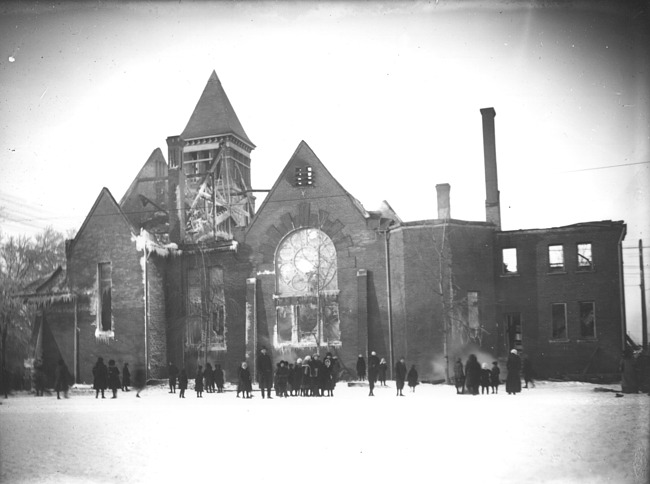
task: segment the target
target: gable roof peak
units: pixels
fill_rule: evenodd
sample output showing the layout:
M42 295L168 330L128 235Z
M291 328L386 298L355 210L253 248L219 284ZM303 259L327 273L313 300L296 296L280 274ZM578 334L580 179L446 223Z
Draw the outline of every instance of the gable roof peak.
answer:
M255 146L249 139L242 126L215 71L213 70L197 104L187 124L180 137L186 140L211 136L233 134L254 148Z

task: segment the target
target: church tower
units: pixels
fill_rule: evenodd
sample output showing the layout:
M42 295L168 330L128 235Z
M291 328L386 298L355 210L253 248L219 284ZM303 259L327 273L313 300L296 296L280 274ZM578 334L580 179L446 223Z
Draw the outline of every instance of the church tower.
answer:
M179 136L168 136L170 232L171 241L182 243L193 243L232 239L234 229L247 226L254 212L254 199L251 195L250 156L255 146L247 136L214 70L184 130Z

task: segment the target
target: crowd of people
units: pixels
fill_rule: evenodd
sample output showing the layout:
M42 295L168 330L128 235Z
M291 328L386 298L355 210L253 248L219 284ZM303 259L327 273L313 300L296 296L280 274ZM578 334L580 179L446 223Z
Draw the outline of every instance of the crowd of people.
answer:
M119 370L114 359L110 359L107 367L102 357L98 357L97 361L93 367L92 371L93 377L93 388L95 391L95 398L99 398L101 392L101 398L105 398L105 390L111 389L113 399L117 398L118 390L126 391L130 391L129 387L132 385L130 369L126 361L122 368L121 379ZM133 385L136 390L136 397L140 398L140 394L146 384L146 379L144 369L138 368L135 373L133 381Z
M341 366L337 357L328 352L322 360L318 353L291 361L281 360L274 365L266 348L262 348L256 358L257 381L262 398L272 399L272 390L276 397L284 398L292 396L310 397L333 396L336 384L341 375ZM497 361L479 363L476 354L470 354L465 363L458 356L453 367L453 377L457 394L498 394L501 383L501 370ZM112 399L117 398L119 389L127 393L133 387L138 398L146 385L144 369L137 369L132 380L129 363L124 363L120 372L114 359L109 360L107 366L100 356L92 369L95 398L106 398L105 391L111 389ZM522 376L526 388L535 387L532 361L524 355L520 356L516 349L512 349L507 357L506 368L505 390L510 396L522 392ZM360 353L356 362L356 374L357 380L368 384L369 396L374 396L375 385L387 386L388 364L385 358L379 358L373 350L366 361ZM203 393L224 393L225 376L220 364L205 363L205 367L199 365L193 377L194 388L197 398L203 398ZM626 350L621 361L622 393L633 393L647 391L639 376L640 358L635 358L630 350ZM403 391L407 383L413 393L419 382L415 364L408 370L403 357L395 365L393 374L397 396L404 396ZM178 389L179 398L185 398L185 392L191 379L185 367L179 370L171 361L168 366L169 393L176 394ZM54 388L58 399L67 398L72 379L64 360L60 358L54 373ZM252 398L253 387L252 374L245 360L238 369L236 398ZM36 360L32 373L32 384L37 396L43 396L45 389L45 374L41 363Z
M470 354L463 366L462 358L458 357L454 365L454 383L458 394L464 394L466 389L470 395L479 395L479 389L481 394L497 394L501 383L501 371L497 361L492 361L491 368L486 361L481 364L475 354ZM534 387L532 363L529 358L522 359L516 349L512 349L506 362L507 374L505 385L506 392L510 395L515 395L522 391L521 379L522 370L525 381L525 388L529 388L529 384Z

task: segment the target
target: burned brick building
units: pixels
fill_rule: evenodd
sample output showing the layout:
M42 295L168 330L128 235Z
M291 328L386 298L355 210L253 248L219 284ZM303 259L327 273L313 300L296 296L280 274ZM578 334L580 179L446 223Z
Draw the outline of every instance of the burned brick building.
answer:
M453 360L476 352L481 360L503 358L514 347L530 355L541 376L587 372L614 372L626 338L621 247L626 228L624 222L600 221L546 229L501 231L493 108L482 109L486 181L486 221L467 221L451 218L450 185L437 185L437 218L403 222L386 201L377 211L368 211L339 183L305 141L300 142L260 206L256 207L251 178L253 143L244 130L218 78L213 72L182 134L168 137L167 160L159 149L154 150L119 203L104 188L73 241L68 242L66 268L30 288L32 301L41 301L36 327L36 353L49 367L61 356L73 370L77 381L91 381L91 367L98 356L146 368L149 378L164 377L169 360L191 372L203 362L220 363L231 381L243 359L253 366L259 347L266 346L276 360L290 360L317 352L338 355L343 377L354 376L353 366L358 355L375 351L392 365L401 356L418 367L422 380L444 379Z

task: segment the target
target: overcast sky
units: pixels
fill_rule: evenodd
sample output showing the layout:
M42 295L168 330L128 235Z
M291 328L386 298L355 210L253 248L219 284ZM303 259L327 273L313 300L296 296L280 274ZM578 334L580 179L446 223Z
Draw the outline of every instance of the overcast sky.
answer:
M252 156L253 189L270 188L301 140L306 141L341 184L370 211L386 199L405 222L437 217L435 184L451 183L451 217L485 221L485 196L480 108L494 107L502 221L504 230L550 227L597 220L624 220L629 226L624 246L650 245L650 41L647 2L600 2L530 2L490 1L440 2L250 2L172 2L2 3L0 9L0 230L5 234L33 234L49 224L62 231L78 228L104 186L119 200L153 150L159 146L167 156L166 137L182 132L212 71L216 71L249 138L258 146ZM639 279L638 251L625 249L629 326L639 325Z

